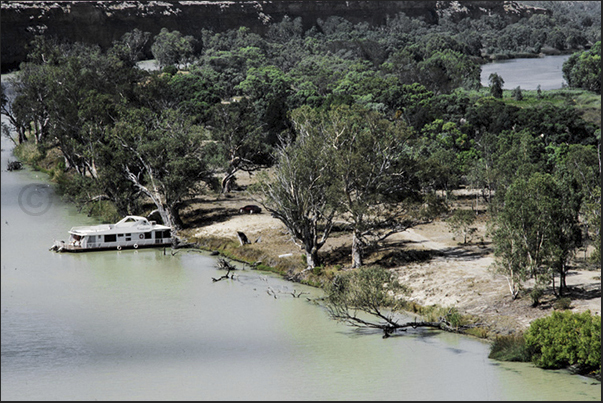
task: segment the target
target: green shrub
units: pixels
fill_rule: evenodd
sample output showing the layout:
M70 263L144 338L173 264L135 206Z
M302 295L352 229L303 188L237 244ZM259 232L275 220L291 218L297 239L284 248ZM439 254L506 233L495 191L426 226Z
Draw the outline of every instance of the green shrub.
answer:
M21 161L26 164L31 166L35 169L37 169L37 164L44 158L45 154L39 145L33 142L29 141L18 145L15 147L13 152L16 157Z
M554 311L551 316L535 320L531 325L525 335L526 346L534 364L540 367L554 369L558 368L577 367L581 373L596 372L600 373L601 367L601 316L593 315L588 311L578 314L567 311Z
M554 305L554 309L559 310L566 310L571 308L571 299L566 297L564 298L560 298L555 301Z
M541 288L537 287L536 287L532 289L530 293L530 297L532 301L532 307L534 307L538 306L540 302L540 298L543 296L544 292Z
M462 315L460 314L456 308L450 308L449 310L444 317L449 322L452 327L457 328L463 325L464 323Z
M178 69L173 65L167 65L169 66L165 66L162 71L167 74L172 75L176 74L178 71Z
M468 324L471 320L468 316L466 317L460 314L457 308L453 307L443 307L436 305L424 307L418 306L418 308L410 306L407 304L406 309L418 313L423 317L425 321L432 322L438 322L443 320L449 323L450 326L457 329Z

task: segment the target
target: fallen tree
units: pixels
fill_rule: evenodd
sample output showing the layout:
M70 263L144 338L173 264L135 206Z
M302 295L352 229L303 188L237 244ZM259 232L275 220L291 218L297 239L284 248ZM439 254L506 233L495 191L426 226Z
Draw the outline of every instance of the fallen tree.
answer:
M403 309L405 300L401 297L409 293L409 288L398 282L394 272L375 266L366 266L345 273L336 277L333 281L326 286L325 306L331 318L355 327L381 329L384 333L384 338L388 337L398 330L403 331L409 328L425 327L457 332L476 325L460 325L460 316L454 308L449 309L435 321L418 321L400 322L396 315L396 311Z

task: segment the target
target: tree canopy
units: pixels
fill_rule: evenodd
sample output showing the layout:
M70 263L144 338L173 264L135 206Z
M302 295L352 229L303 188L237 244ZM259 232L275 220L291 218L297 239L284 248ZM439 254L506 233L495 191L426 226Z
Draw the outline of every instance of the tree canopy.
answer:
M563 230L549 232L543 257L526 272L562 281L573 254L582 241L597 240L600 220L600 119L597 107L584 101L600 90L600 18L592 1L579 10L566 4L546 4L553 13L513 22L497 16L457 21L443 15L434 26L402 14L387 17L386 24L378 27L330 16L304 32L301 20L288 18L270 24L262 37L245 27L224 32L203 31L195 39L165 28L156 36L133 29L104 52L95 46L38 37L31 44L29 57L10 84L10 98L3 83L2 112L16 131L16 143L34 143L37 157L56 151L62 160L56 175L67 197L83 204L102 199L115 207L115 214L149 214L155 209L175 229L181 226L179 210L200 191L219 189L224 193L235 187L237 175L268 169L259 194L269 212L280 218L306 255L307 268L321 265L319 252L331 234L335 219L353 237L350 266L361 267L367 254L389 235L447 211L442 200L453 201L455 190L465 186L480 192L492 222L508 224L509 234L495 237L501 263L517 257L532 247L507 253L508 240L520 235L514 220L525 220L536 231L547 213ZM501 76L491 75L489 89L479 85L480 63L494 55L533 54L554 48L576 50L562 70L571 87L556 91L504 90ZM148 42L161 66L160 71L145 71L135 65ZM538 191L542 199L524 199L526 189ZM470 231L465 219L457 225ZM546 187L539 176L554 184Z

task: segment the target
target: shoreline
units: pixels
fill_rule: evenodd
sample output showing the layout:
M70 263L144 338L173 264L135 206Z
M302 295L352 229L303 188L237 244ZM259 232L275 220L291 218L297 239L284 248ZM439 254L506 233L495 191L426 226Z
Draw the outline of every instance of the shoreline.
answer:
M517 300L512 300L506 279L492 272L491 268L494 258L486 232L486 218L483 214L477 223L478 230L473 242L466 245L460 245L449 231L444 221L438 220L411 228L388 238L377 252L366 257L366 264L378 264L397 271L401 282L409 286L413 292L406 299L420 306L456 307L462 315L479 318L492 335L508 335L524 332L534 319L551 315L554 310L555 299L549 287L538 307L533 307L528 292L535 281L527 281L524 285L526 290ZM243 205L258 203L245 192L233 191L230 197L219 199L206 197L203 201L187 207L189 220L196 223L183 231L183 238L198 243L204 250L225 252L225 257L237 259L247 264L279 273L290 280L294 273L303 269L303 256L299 248L294 244L282 223L263 210L260 214L238 214L238 208ZM571 312L582 312L588 310L597 315L601 315L601 269L588 270L583 260L578 257L567 276L568 294L572 299ZM342 231L333 233L319 253L325 264L319 271L323 276L321 280L310 273L306 276L309 285L317 285L339 270L349 269L351 262L349 255L351 236ZM236 235L238 231L245 233L251 244L241 245Z

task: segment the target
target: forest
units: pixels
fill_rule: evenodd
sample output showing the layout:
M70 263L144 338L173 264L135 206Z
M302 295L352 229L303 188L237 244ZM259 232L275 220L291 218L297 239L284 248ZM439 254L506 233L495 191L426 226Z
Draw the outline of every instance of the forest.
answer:
M454 190L462 187L478 190L482 207L489 217L497 270L509 279L509 293L516 299L526 278L536 278L540 287L552 286L555 293L562 297L570 261L580 246L593 245L592 262L600 264L601 163L600 97L601 91L600 2L556 2L534 1L525 3L551 9L551 16L539 15L511 24L499 15L453 22L443 17L436 26L399 14L377 28L332 17L303 33L300 20L286 18L272 25L264 38L244 28L218 33L204 30L197 39L164 28L156 38L134 28L104 53L99 47L39 36L31 43L27 63L22 63L9 87L2 83L2 111L12 127L3 124L2 133L15 141L17 157L50 173L64 197L109 222L128 214L148 216L155 212L177 233L188 225L179 211L188 199L201 192L225 195L237 187L236 178L241 173L257 173L258 183L249 190L258 193L264 207L283 223L305 252L307 270L321 265L320 250L333 229L335 218L345 219L352 235L351 268L361 268L364 254L390 234L446 214L461 232L468 230L479 209L450 211L446 205ZM480 85L480 65L493 58L536 56L542 53L572 53L562 70L568 87L550 91L506 90L502 77L492 74L488 88ZM150 40L159 71L138 68L142 49Z

